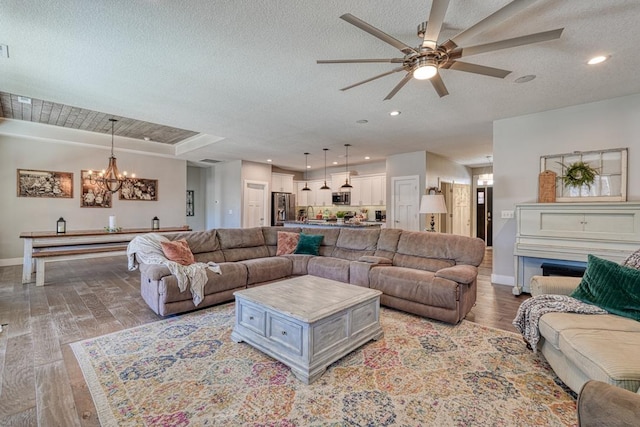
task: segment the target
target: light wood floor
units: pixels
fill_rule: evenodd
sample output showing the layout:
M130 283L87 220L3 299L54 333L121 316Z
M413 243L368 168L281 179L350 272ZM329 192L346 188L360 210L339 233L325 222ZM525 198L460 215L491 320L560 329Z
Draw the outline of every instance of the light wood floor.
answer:
M139 273L127 271L125 256L50 263L47 267L47 286L21 285L21 266L0 267L0 323L4 325L0 337L0 426L49 426L62 427L99 425L95 409L77 362L68 344L72 342L160 320L141 299ZM523 295L516 297L511 294L511 287L490 284L492 252L488 249L480 271L477 303L466 320L497 328L514 331L511 323L521 302L527 297Z

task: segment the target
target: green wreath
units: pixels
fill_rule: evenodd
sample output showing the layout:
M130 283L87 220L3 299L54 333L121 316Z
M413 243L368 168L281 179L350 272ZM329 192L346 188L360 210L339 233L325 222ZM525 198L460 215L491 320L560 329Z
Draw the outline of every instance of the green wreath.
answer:
M565 186L580 188L585 185L590 189L595 180L596 176L599 172L588 164L582 161L577 161L568 166L562 165L567 168L565 174L562 178Z

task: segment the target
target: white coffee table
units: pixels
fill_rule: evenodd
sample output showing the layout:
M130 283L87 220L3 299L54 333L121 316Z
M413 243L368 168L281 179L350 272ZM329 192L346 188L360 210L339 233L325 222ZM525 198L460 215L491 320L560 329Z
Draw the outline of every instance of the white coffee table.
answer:
M380 339L383 335L379 320L380 291L313 276L301 276L266 285L235 292L236 310L236 323L230 338L236 342L245 342L289 366L296 377L308 385L321 376L329 365L367 342Z

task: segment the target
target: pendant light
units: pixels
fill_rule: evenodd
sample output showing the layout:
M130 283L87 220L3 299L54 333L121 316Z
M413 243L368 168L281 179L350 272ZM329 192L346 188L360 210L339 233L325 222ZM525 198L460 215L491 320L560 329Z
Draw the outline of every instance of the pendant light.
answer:
M327 169L326 162L328 148L323 148L324 154L324 184L321 188L320 186L320 190L331 190L331 188L327 185L326 178L326 173Z
M344 144L346 148L346 167L345 165L346 173L346 177L345 184L343 184L340 188L346 191L351 191L349 190L353 187L352 186L349 182L349 172L348 167L349 151L348 151L351 144Z
M125 171L121 174L118 169L115 156L114 155L114 125L118 120L110 117L111 127L111 155L109 159L108 169L104 170L94 177L93 173L90 169L88 176L91 183L96 183L107 191L115 193L120 189L125 181L130 180L127 176L127 172ZM132 178L135 178L135 175L131 175Z
M302 191L311 191L311 190L308 186L307 177L308 161L308 157L309 153L307 151L305 154L304 152L305 158L305 168L304 175L305 185Z

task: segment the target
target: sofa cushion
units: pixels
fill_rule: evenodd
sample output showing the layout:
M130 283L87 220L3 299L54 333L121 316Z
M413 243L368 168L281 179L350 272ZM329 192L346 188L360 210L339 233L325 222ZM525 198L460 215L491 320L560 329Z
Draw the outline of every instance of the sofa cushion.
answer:
M624 267L611 261L605 260L589 254L587 268L579 285L570 295L578 300L601 307L611 313L630 318L640 321L640 270Z
M211 230L184 232L175 233L168 236L171 240L185 239L194 255L198 253L209 252L220 250L220 246L218 241L216 229Z
M457 264L464 264L477 266L483 261L485 244L481 239L439 233L425 232L403 231L398 242L397 252L394 258L394 265L430 271L434 271Z
M303 228L302 233L309 235L322 235L323 237L320 248L320 256L331 256L333 252L335 246L341 229L337 227L335 228Z
M370 255L374 255L380 233L380 229L376 228L372 229L360 229L342 228L335 246L332 257L344 259L352 261L357 260L362 256Z
M182 239L166 242L161 242L161 246L164 254L167 259L178 263L182 265L189 265L195 263L195 259L192 253L186 240Z
M276 256L278 239L278 232L285 231L283 232L300 233L301 229L298 227L284 227L276 226L278 227L263 226L262 229L265 244L269 252L269 256Z
M629 389L637 390L640 385L640 367L637 362L640 345L640 334L636 332L599 330L573 329L562 332L559 343L563 355L590 378L602 381Z
M459 298L459 284L450 280L436 277L433 272L417 270L413 268L377 266L371 269L369 287L381 291L386 295L430 306L455 309Z
M259 258L244 260L238 262L245 265L247 270L247 285L251 285L255 284L284 278L292 275L292 261L284 257L267 257L265 258Z
M295 251L299 241L300 234L291 232L277 231L277 248L276 255L279 256L287 254L291 254Z
M234 229L218 229L217 232L221 248L224 255L225 261L230 262L239 261L249 259L268 257L269 252L265 244L264 236L261 228L255 227L256 228Z
M308 261L307 268L308 274L338 281L346 283L349 283L350 279L350 261L337 258L327 257L313 257Z
M380 235L377 243L377 247L375 252L375 256L387 258L392 259L395 254L396 253L399 239L402 233L402 229L389 229L385 228L380 230Z
M319 249L324 236L320 235L309 235L301 233L296 247L294 251L295 254L315 255L319 255Z
M539 325L540 334L557 349L559 349L559 340L560 334L567 330L576 329L613 331L626 331L640 333L640 322L627 318L611 314L596 315L572 313L547 313L540 318Z
M204 289L204 295L207 295L220 292L227 290L246 287L247 279L247 269L242 263L219 263L222 274L218 274L210 270L206 269L207 278L207 282ZM180 292L177 282L177 278L171 275L159 282L159 287L158 292L161 296L162 303L167 303L188 300L193 300L192 294L188 287L184 292Z

